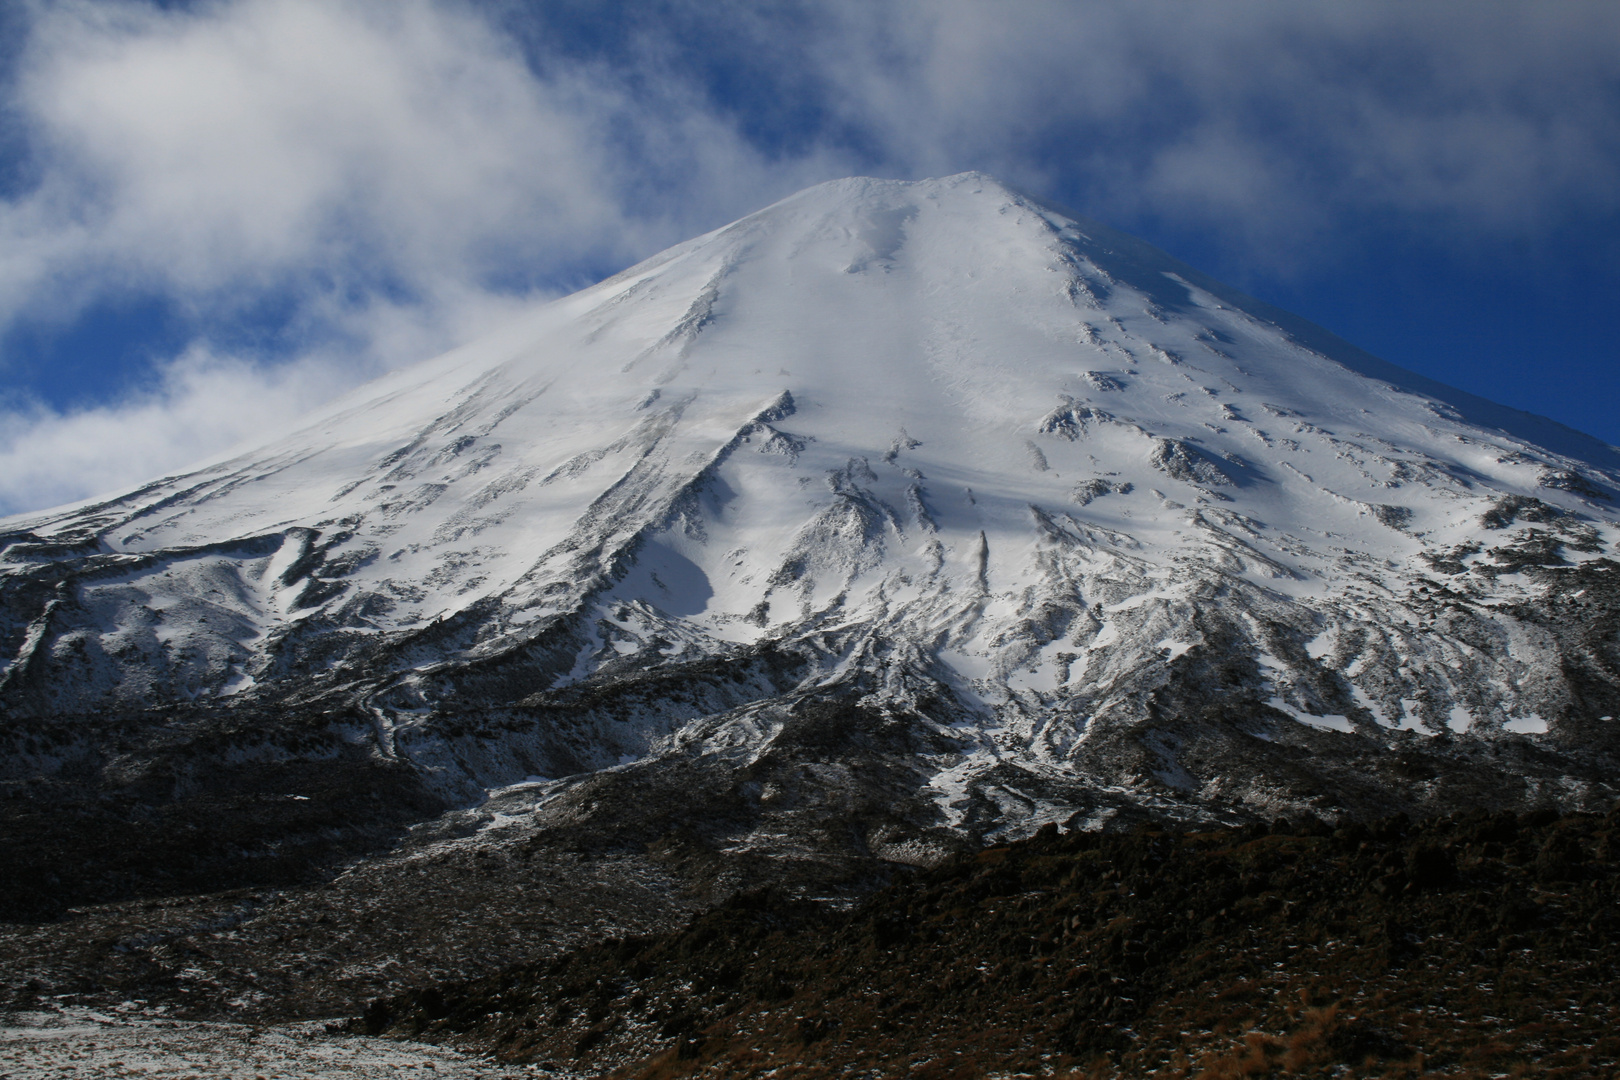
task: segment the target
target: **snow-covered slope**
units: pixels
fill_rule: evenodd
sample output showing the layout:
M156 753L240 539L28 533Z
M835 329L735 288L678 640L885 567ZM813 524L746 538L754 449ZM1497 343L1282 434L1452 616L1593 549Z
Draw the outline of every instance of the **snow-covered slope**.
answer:
M1612 716L1618 709L1610 552L1619 532L1620 452L1569 429L1418 379L1206 278L1139 242L970 174L916 183L852 179L817 186L542 309L500 334L369 385L264 449L103 502L4 522L1 703L12 718L127 713L187 701L189 714L300 707L459 800L533 776L572 776L547 805L612 816L584 796L660 770L719 769L757 840L773 807L822 805L830 790L881 790L912 824L989 832L1139 805L1194 815L1312 804L1325 813L1394 801L1594 798L1611 791ZM833 750L795 736L818 708L841 716ZM884 762L881 780L850 780L866 759Z

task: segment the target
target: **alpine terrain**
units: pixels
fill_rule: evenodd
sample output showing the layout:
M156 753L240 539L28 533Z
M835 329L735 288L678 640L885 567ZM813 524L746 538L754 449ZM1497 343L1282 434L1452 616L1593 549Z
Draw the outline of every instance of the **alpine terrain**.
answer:
M1493 404L1400 370L1126 236L971 174L912 183L855 178L819 185L536 311L502 333L367 385L267 446L107 499L0 522L0 760L11 917L52 916L66 905L300 883L324 867L350 867L328 890L366 878L381 912L419 898L428 869L452 867L435 891L516 879L500 865L550 866L502 901L562 904L601 888L623 901L509 931L531 941L655 923L742 888L770 883L812 900L882 882L894 868L1032 834L1048 823L1110 832L1147 819L1195 826L1313 816L1332 822L1465 809L1606 809L1620 793L1620 450L1547 420ZM259 896L206 918L261 919Z

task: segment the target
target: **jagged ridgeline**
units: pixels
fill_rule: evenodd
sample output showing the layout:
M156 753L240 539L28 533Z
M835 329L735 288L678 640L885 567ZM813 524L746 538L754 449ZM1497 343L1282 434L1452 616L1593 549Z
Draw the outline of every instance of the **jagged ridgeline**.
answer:
M8 806L26 846L128 835L122 870L61 877L58 891L94 896L155 886L140 852L150 836L209 835L170 854L168 887L279 873L374 846L406 823L498 793L555 843L643 851L673 836L756 867L928 863L965 844L1024 835L1056 820L1095 830L1146 817L1205 823L1310 811L1326 819L1465 806L1605 807L1617 794L1619 452L1587 436L1400 371L1122 235L968 174L915 183L854 179L820 185L534 312L500 334L370 384L263 448L109 499L0 523L0 687Z

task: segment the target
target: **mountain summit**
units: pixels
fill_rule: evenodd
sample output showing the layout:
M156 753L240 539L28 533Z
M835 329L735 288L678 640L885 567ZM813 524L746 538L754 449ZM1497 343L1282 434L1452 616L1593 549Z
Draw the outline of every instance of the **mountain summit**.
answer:
M1136 240L971 174L913 183L851 178L817 186L540 309L502 333L365 386L267 447L109 500L0 522L0 693L10 781L165 799L297 783L305 768L389 776L377 799L414 809L518 804L542 835L631 850L681 841L738 858L929 860L965 843L1067 821L1090 829L1142 817L1230 820L1310 811L1324 818L1466 805L1585 805L1615 798L1620 678L1615 561L1620 451L1579 433L1419 378L1210 279Z

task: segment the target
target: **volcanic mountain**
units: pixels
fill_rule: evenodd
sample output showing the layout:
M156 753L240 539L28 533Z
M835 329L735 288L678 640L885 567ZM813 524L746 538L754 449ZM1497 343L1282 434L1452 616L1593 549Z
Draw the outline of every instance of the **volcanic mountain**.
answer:
M266 446L112 498L0 522L0 759L9 805L37 825L54 799L96 799L106 821L156 821L135 847L167 828L154 806L205 805L213 822L246 822L209 865L223 876L303 842L310 859L354 855L413 822L459 809L462 833L523 823L529 837L581 851L704 851L707 865L815 875L847 861L929 863L955 848L1061 821L1092 830L1142 818L1229 822L1310 812L1327 819L1466 806L1607 806L1620 791L1620 569L1611 554L1620 532L1620 451L1588 436L1403 372L1124 235L971 174L913 183L851 178L817 186L535 311L501 333L365 386Z

